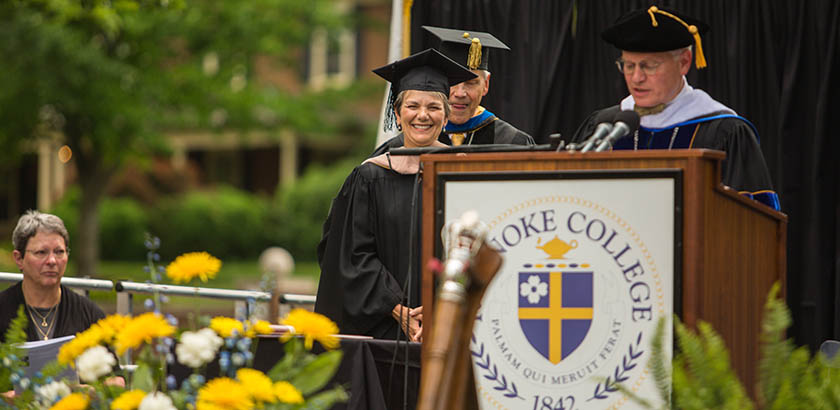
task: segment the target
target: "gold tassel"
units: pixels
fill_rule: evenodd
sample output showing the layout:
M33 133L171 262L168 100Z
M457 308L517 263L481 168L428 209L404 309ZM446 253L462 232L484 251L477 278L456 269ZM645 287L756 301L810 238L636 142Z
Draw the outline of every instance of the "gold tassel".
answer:
M654 27L658 27L658 23L655 18L655 13L659 11L657 7L656 6L652 6L648 9L648 13L651 19L653 28Z
M660 10L655 6L651 6L648 10L652 23L652 27L657 27L658 24L655 18L655 13L657 13L670 17L684 26L694 38L696 50L696 54L695 58L696 66L699 69L705 68L707 65L703 51L699 31L696 26L688 24L674 14Z
M702 47L701 39L697 27L693 25L689 26L689 31L693 36L695 41L696 47L696 67L699 69L705 68L707 66L705 58Z
M477 38L472 38L468 56L467 66L472 70L476 69L480 66L482 59L482 48L480 40Z

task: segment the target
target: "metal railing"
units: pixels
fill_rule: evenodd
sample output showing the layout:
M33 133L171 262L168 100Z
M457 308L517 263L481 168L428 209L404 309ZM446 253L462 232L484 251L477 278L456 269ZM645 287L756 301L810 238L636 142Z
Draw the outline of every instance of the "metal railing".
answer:
M111 280L92 279L82 278L62 277L61 283L66 286L74 288L86 290L98 290L109 291L114 289L114 284ZM17 282L23 280L23 274L19 273L14 273L0 272L0 282Z
M273 295L269 292L197 287L145 283L126 281L118 281L113 285L117 295L117 311L125 310L125 314L131 314L133 294L140 293L150 294L157 292L163 295L172 295L233 300L260 302L270 302ZM316 297L311 295L289 294L280 294L278 298L280 304L314 304ZM245 303L245 317L250 317L250 303Z
M170 295L235 300L239 301L270 302L272 297L271 292L210 288L157 284L126 281L113 282L109 280L66 277L62 277L61 283L66 286L84 290L115 291L117 295L117 313L129 316L132 312L133 294L140 293L150 294L156 292L162 295ZM290 294L278 294L278 300L279 304L315 304L316 297L312 295ZM0 282L17 282L22 280L23 275L19 273L0 272ZM245 315L247 318L250 314L251 303L245 303Z

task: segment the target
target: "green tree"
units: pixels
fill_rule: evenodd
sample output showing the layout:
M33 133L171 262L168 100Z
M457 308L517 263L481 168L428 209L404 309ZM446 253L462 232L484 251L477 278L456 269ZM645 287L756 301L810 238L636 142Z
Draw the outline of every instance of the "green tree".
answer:
M0 163L9 168L17 165L24 145L37 138L61 137L72 150L82 194L79 219L78 242L74 247L81 273L95 273L98 256L98 207L108 182L126 161L152 154L166 145L161 133L176 128L275 129L324 129L326 125L318 121L318 96L297 95L253 82L257 57L268 56L278 66L297 67L299 51L315 27L336 27L340 22L329 0L194 0L12 0L0 2L0 118Z

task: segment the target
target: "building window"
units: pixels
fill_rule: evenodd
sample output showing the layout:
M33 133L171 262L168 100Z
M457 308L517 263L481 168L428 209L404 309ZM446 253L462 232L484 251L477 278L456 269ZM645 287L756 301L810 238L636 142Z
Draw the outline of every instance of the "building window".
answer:
M356 78L356 59L357 55L356 44L356 33L348 29L329 31L325 29L319 29L314 31L308 52L307 76L309 86L315 90L319 90L329 87L343 87L348 85ZM346 6L347 2L338 3Z

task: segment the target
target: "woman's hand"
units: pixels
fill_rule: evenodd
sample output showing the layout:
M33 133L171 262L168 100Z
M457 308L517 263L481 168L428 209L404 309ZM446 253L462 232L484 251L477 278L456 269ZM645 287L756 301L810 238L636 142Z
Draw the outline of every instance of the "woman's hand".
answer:
M392 317L400 323L400 327L407 336L409 341L422 342L422 306L412 309L399 304L394 307L392 311Z

